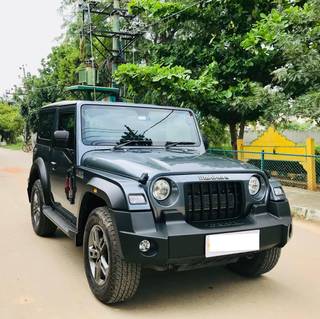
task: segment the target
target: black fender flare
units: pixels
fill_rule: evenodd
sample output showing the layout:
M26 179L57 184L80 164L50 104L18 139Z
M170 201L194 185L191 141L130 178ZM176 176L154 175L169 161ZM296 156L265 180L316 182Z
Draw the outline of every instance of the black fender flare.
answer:
M85 225L90 214L93 209L102 205L106 204L111 213L113 213L114 220L118 228L118 221L117 214L114 214L114 210L127 210L128 208L126 199L122 188L118 185L107 180L97 177L92 177L86 184L84 188L82 193L81 198L79 205L79 210L77 224L78 233L76 237L76 245L78 246L82 244ZM89 202L95 200L94 198L98 199L97 203Z
M48 205L52 204L51 192L50 187L50 182L46 166L44 160L41 158L37 158L33 163L33 164L30 171L28 182L28 192L29 202L31 199L31 192L33 184L38 178L40 179L44 194L45 202Z
M87 186L87 191L88 191L104 200L107 204L107 208L118 210L127 210L128 208L127 201L124 192L120 186L105 179L97 177L93 177L88 181Z

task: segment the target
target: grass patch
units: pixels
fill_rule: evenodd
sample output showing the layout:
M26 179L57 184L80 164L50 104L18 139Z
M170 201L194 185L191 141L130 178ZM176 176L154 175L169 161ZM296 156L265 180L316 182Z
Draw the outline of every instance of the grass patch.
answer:
M23 145L23 142L20 141L14 144L11 144L0 146L7 149L16 150L21 150Z
M227 150L232 150L232 146L229 144L222 144L224 145L214 146L210 145L209 149L224 150L229 151Z

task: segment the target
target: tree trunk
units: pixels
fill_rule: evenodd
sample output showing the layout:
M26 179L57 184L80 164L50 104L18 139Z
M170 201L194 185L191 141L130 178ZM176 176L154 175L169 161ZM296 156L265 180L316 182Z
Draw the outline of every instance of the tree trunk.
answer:
M239 139L243 139L244 138L244 134L245 124L246 124L244 120L243 119L240 123L239 135L238 137Z
M232 149L236 151L237 149L237 125L235 123L231 123L229 124L229 128L231 139L231 143Z

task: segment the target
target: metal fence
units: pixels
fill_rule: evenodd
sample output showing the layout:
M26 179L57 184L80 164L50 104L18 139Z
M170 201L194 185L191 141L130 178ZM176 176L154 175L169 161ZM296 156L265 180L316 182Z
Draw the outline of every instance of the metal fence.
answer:
M238 159L251 164L262 170L267 171L271 176L275 177L281 181L283 185L303 188L320 191L320 155L302 155L282 153L255 152L214 149L209 149L208 152L217 156L232 158Z

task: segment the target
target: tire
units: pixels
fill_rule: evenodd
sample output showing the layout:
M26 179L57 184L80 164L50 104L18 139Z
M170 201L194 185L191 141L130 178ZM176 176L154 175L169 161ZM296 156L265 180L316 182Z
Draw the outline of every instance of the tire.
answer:
M31 193L31 219L33 228L35 233L40 236L44 237L48 237L52 236L55 232L58 227L50 221L43 213L44 198L42 186L39 179L34 182Z
M276 265L280 257L281 249L276 247L270 249L256 253L250 257L242 257L235 263L227 265L229 269L236 273L246 277L257 277L272 270Z
M121 248L115 223L110 213L106 207L100 207L92 211L87 221L84 234L84 261L85 271L89 285L96 298L105 304L112 304L122 302L132 298L135 294L139 285L141 270L141 265L124 261L121 256Z

